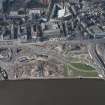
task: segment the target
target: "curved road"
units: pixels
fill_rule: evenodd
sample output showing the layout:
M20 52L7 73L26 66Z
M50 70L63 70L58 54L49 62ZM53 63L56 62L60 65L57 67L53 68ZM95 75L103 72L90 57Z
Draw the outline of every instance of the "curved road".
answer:
M97 52L96 48L96 44L90 44L89 49L88 47L88 51L91 57L94 61L96 64L98 73L102 75L105 80L105 64L103 60L102 60L100 56Z

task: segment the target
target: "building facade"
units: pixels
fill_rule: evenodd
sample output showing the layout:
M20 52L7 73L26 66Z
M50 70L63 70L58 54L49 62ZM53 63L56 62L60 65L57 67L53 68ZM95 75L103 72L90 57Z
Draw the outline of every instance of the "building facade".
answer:
M41 3L45 5L48 5L51 0L40 0Z

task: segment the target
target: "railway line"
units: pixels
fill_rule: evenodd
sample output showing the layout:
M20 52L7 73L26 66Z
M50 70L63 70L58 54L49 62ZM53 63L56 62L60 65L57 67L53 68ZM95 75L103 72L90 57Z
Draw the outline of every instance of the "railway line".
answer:
M96 45L95 44L91 44L91 46L89 46L88 51L91 57L94 61L95 63L96 68L97 66L97 72L102 75L105 80L105 65L104 61L103 61L98 53L97 54Z

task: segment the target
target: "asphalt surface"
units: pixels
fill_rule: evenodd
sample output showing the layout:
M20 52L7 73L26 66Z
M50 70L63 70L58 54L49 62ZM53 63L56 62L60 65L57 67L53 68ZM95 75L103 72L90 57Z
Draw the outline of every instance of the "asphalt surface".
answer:
M2 41L1 39L0 43L0 47L6 47L16 45L42 45L46 43L50 44L54 43L52 44L58 44L56 43L61 44L59 43L63 44L62 43L74 44L78 44L83 43L81 44L86 44L95 43L93 44L101 43L105 43L105 38L99 39L93 39L81 40L83 39L79 40L68 40L64 38L55 38L55 40L51 41L37 42L36 43L32 42L33 43L29 42L25 42L21 43L21 41L11 40L13 41L9 40L6 40Z

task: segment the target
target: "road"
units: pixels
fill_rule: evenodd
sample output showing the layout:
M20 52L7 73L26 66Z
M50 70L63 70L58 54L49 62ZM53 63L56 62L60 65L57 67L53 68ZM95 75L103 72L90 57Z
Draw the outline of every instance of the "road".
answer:
M14 40L14 41L7 40L1 41L0 39L0 47L6 47L11 46L15 45L13 46L18 45L22 45L20 46L27 45L42 45L47 43L50 44L61 44L65 43L72 44L86 44L95 43L93 44L101 43L105 43L105 38L101 39L94 39L80 40L68 40L65 38L56 38L51 41L37 42L36 43L32 42L33 43L29 42L23 42Z
M98 73L102 75L105 80L105 65L104 61L103 61L98 53L97 54L96 45L95 44L91 44L88 49L88 51L91 57L94 61L96 65L94 65L98 67L97 68Z
M80 40L68 40L65 38L55 38L55 40L51 41L40 42L36 43L24 43L27 44L37 44L35 45L39 44L42 45L40 44L44 45L42 44L47 43L51 44L49 43L54 44L58 44L56 43L61 44L59 43L63 44L62 43L75 44L84 44L95 43L93 44L101 43L105 43L105 39L104 38L102 39L94 39ZM22 43L18 43L16 44L20 44ZM24 44L23 42L22 44Z

